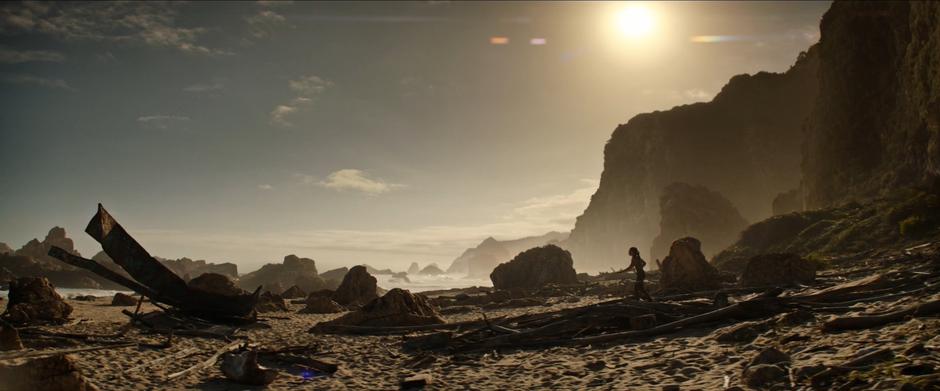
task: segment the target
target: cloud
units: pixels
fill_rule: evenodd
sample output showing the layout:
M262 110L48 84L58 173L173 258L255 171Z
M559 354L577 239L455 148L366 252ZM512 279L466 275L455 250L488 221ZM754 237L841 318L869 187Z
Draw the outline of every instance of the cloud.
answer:
M260 184L256 187L260 190L272 190L274 187L272 185L268 184Z
M57 52L37 50L28 50L22 51L0 46L0 63L11 64L34 62L61 62L65 61L65 55Z
M176 123L185 122L190 121L190 117L179 115L151 115L147 116L139 116L136 121L147 126L160 129L167 129L172 125Z
M519 220L552 227L551 230L566 230L571 229L577 217L586 209L591 197L598 188L599 181L590 179L582 179L583 186L574 190L569 193L535 197L526 200L516 207L512 211L506 218L510 220Z
M11 75L3 77L3 81L7 83L16 84L33 85L55 89L63 89L72 91L76 91L67 82L61 79L52 79L31 75L24 75Z
M197 83L183 88L184 92L198 93L211 92L222 90L224 88L224 84L220 82L214 82L210 83Z
M12 4L0 8L0 33L7 34L38 33L49 35L68 41L95 41L139 44L148 46L173 48L184 52L215 55L228 53L222 50L210 48L197 43L197 38L205 33L206 29L199 27L183 27L177 25L178 10L172 3L165 4L142 2L114 3L85 3L75 2L53 3L28 3Z
M320 186L340 191L356 191L372 195L376 195L388 192L395 188L402 187L404 185L388 183L378 178L371 178L363 171L356 169L341 169L330 174L325 181L318 182Z
M307 75L295 80L289 80L288 85L289 89L298 94L287 103L276 106L269 114L272 123L285 127L293 126L293 123L288 120L288 117L297 112L302 108L311 105L316 97L324 92L333 85L333 82L314 75Z
M272 122L279 125L284 126L292 126L293 124L287 120L287 116L297 111L297 109L295 106L283 105L278 105L275 109L271 111L270 116Z
M251 35L256 38L264 38L270 36L280 27L287 24L286 19L284 16L268 9L264 9L257 14L246 17L245 20L249 26L248 30Z

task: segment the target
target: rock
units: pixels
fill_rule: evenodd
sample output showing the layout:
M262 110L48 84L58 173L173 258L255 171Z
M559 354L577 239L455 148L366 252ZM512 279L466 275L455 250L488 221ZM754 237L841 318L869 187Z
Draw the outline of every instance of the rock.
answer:
M10 324L4 321L0 321L0 351L20 350L24 348L17 329Z
M419 273L420 269L418 263L414 262L412 262L407 271L407 275L408 274L414 275Z
M780 286L812 283L815 279L816 269L816 264L802 258L798 255L789 253L773 253L754 256L748 261L740 280L741 286Z
M420 389L424 387L433 383L433 379L431 375L426 373L411 376L406 378L401 381L400 386L401 390L407 390Z
M4 255L11 254L13 253L13 249L8 245L6 243L0 242L0 255Z
M66 322L73 309L55 290L54 286L45 277L23 277L12 281L10 285L9 298L5 312L1 318L15 325L23 325L41 323L49 323L60 324Z
M746 368L743 373L743 378L746 385L755 388L762 388L769 385L786 382L788 377L787 371L781 367L776 365L762 364Z
M348 305L352 304L361 305L369 302L377 297L377 280L371 275L368 272L364 266L359 265L352 268L345 275L342 282L333 295L333 300L342 305Z
M258 303L256 304L255 309L258 313L262 313L282 311L287 311L289 310L286 303L282 297L276 294L269 292L264 292L259 297Z
M308 314L323 314L343 312L346 310L342 306L332 300L328 297L310 295L305 302L305 307L298 312Z
M629 322L631 330L642 330L651 328L656 326L656 315L652 314L639 315L641 316L630 317Z
M97 297L92 295L79 295L74 297L71 299L78 301L84 301L89 302L98 300L97 299Z
M325 282L325 289L335 290L338 288L345 276L348 272L350 268L344 267L340 267L342 268L333 269L320 274L320 276Z
M138 300L130 295L118 292L114 296L111 303L112 306L135 306L138 304Z
M434 265L433 263L429 265L420 270L419 274L424 275L429 275L433 276L445 274L446 273L435 264Z
M252 385L267 385L273 382L279 373L275 370L266 368L257 364L257 351L244 351L239 353L228 353L223 356L220 368L223 374L229 379L241 384Z
M374 299L360 309L346 314L334 320L317 324L312 331L332 325L380 326L408 326L438 324L446 323L423 295L417 294L398 288L394 288L380 298Z
M814 365L802 366L793 368L791 372L794 382L800 383L810 379L817 374L821 373L829 368L825 365L819 364Z
M318 275L314 259L302 258L292 254L284 257L282 264L266 264L258 270L239 277L238 286L249 291L253 291L259 286L263 286L265 290L280 295L285 289L295 285L307 292L326 288L326 281Z
M191 280L186 284L193 290L222 295L227 296L234 296L247 293L245 291L237 287L234 281L226 275L214 273L205 273Z
M673 241L668 255L661 264L662 268L660 281L661 289L665 291L676 291L685 292L709 290L720 288L719 272L708 263L700 250L700 242L691 236Z
M4 390L19 391L35 391L39 390L62 391L95 391L99 389L86 380L74 363L73 355L57 355L49 357L34 359L21 364L0 366L0 383Z
M737 240L741 232L748 224L731 202L719 193L703 186L677 182L664 187L660 200L660 233L653 241L650 259L661 259L668 255L670 244L677 239L691 236L700 239L702 246L701 250L706 257L710 256L732 244Z
M577 275L573 267L573 261L569 252L555 245L547 245L542 247L532 248L521 253L508 262L498 265L490 275L493 285L497 289L525 289L540 288L548 284L578 284Z
M773 347L770 347L763 350L750 361L749 365L769 364L788 363L791 361L790 356Z
M296 285L293 285L282 293L281 296L286 299L303 298L308 295L300 288Z
M397 272L392 275L392 277L387 281L391 282L404 283L410 283L411 281L408 277L406 272Z
M197 277L207 273L221 274L233 280L238 279L238 274L237 265L229 262L217 264L215 263L208 263L204 260L193 260L185 257L175 260L157 258L160 263L185 280L190 280L191 277L195 276Z
M466 249L462 255L454 260L447 269L447 274L464 274L471 278L487 278L496 266L507 261L514 255L531 248L564 241L568 238L568 234L553 231L541 236L535 236L512 240L501 241L491 237L487 238L474 248Z

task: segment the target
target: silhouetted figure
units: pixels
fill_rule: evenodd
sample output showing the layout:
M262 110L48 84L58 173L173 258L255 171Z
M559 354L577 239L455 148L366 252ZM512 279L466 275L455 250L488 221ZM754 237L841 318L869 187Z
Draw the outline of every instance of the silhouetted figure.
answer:
M652 299L646 290L644 285L645 275L645 271L642 269L645 267L646 263L640 256L637 248L631 247L628 252L631 257L631 261L626 270L634 269L636 273L635 294L638 300L643 300L652 301Z

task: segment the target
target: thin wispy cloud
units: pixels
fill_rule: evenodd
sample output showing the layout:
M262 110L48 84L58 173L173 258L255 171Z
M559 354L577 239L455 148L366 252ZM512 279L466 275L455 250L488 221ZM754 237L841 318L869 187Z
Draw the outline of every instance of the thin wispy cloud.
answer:
M371 177L362 170L354 169L342 169L332 173L323 181L319 182L319 186L339 191L354 191L372 195L378 195L405 186L400 184L389 183L381 179Z
M31 75L17 74L19 75L7 75L2 78L3 82L11 84L31 85L53 89L61 89L75 91L65 80L59 79L54 79Z
M582 179L583 186L568 193L535 197L525 200L513 209L506 219L511 220L525 221L532 224L545 226L549 230L569 230L574 224L576 218L586 209L591 197L598 188L599 181L591 179Z
M0 46L0 63L11 64L34 62L61 62L65 61L66 57L64 54L52 51L38 50L17 50L10 48Z
M272 190L274 187L272 185L268 184L260 184L256 187L260 190Z
M277 105L269 114L271 123L284 127L290 127L294 125L289 119L290 116L296 113L300 110L311 105L316 97L324 92L329 88L333 86L333 82L315 75L307 75L293 80L289 80L288 85L289 89L298 95L285 104Z
M141 116L137 118L137 122L142 124L148 127L160 129L168 129L172 126L181 123L190 121L190 117L179 115L149 115L147 116Z
M230 54L226 51L208 47L198 42L198 38L208 30L199 26L185 27L177 25L178 10L173 3L126 2L95 2L91 3L75 2L52 3L40 2L13 3L0 8L0 33L10 34L36 33L49 35L65 41L95 41L136 44L157 47L173 48L184 52L213 55Z
M256 14L246 17L245 20L249 27L249 33L255 38L265 38L273 35L276 30L287 25L286 18L282 15L270 9L263 9Z

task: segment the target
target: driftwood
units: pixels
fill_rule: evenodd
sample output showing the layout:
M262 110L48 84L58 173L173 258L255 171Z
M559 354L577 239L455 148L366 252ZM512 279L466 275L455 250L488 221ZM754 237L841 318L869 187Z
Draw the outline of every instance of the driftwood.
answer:
M823 324L823 330L829 332L871 328L903 320L908 317L926 316L940 313L940 300L935 300L906 307L900 310L874 315L866 315L838 318L828 321Z
M168 381L175 379L194 371L198 371L214 365L222 355L238 347L244 343L240 341L223 346L219 349L211 356L207 360L198 363L186 369L169 375L166 379Z
M61 249L53 247L48 254L71 265L83 268L124 286L150 299L155 303L160 302L180 309L185 312L211 320L228 321L253 321L255 313L254 309L260 294L260 287L252 294L230 295L191 289L184 280L175 274L153 257L99 204L97 212L84 231L100 243L105 253L130 275L130 279L100 265L93 261L69 254Z

